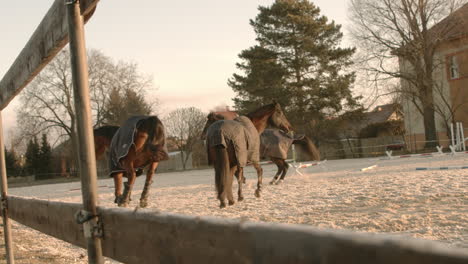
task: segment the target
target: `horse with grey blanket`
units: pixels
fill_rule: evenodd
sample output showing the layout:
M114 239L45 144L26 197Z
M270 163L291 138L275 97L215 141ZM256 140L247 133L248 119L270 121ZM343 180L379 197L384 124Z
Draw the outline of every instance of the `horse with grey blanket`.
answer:
M289 167L287 160L288 152L292 144L300 146L303 151L313 160L320 160L320 152L311 139L304 135L294 136L277 129L266 129L260 136L261 141L260 150L260 154L261 158L269 157L271 161L277 165L278 171L270 183L271 184L278 184L283 182Z
M133 116L128 119L115 133L110 144L109 163L109 167L111 175L114 179L115 189L115 202L120 206L124 207L128 206L130 200L132 188L136 178L136 170L143 168L148 167L145 184L140 199L140 206L145 208L148 204L149 189L152 182L152 177L160 161L167 160L168 156L164 127L158 117L154 116ZM122 177L127 177L128 181L124 183L124 189L122 193Z
M282 111L279 103L273 103L262 107L244 116L240 116L233 120L219 120L206 125L203 134L206 134L208 158L209 164L214 164L215 174L215 183L221 208L226 206L225 201L227 198L229 206L235 203L232 192L232 184L235 173L239 183L238 198L239 201L243 200L242 189L243 173L243 169L249 161L256 166L258 179L257 188L255 192L256 196L260 197L262 182L262 171L259 162L260 143L259 136L265 129L269 125L288 131L290 130L291 126Z
M312 160L320 160L320 153L318 149L311 139L304 135L298 135L292 136L282 130L276 129L265 129L260 136L260 158L264 158L268 157L277 167L277 173L269 184L279 184L283 182L290 166L288 162L286 161L288 152L292 144L299 146L302 151ZM202 135L202 139L206 139L206 133L211 124L219 120L232 120L239 116L232 114L235 112L226 111L222 112L212 112L208 114L206 123Z

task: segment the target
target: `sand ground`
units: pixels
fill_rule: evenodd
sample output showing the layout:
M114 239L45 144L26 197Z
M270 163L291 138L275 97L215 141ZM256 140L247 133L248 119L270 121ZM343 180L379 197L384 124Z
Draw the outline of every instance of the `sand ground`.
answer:
M468 153L454 156L417 157L402 159L385 160L375 159L356 159L327 161L323 165L310 167L301 170L303 175L295 174L292 168L281 185L268 185L277 168L272 165L264 165L264 190L260 199L255 197L256 175L254 169L250 167L246 168L247 183L244 187L245 200L225 209L219 209L214 190L214 174L213 169L157 174L150 195L149 210L205 216L213 216L258 221L303 224L326 229L344 229L365 232L393 234L437 241L452 247L468 248L468 169L416 171L415 167L468 166ZM86 263L86 251L13 222L13 232L15 243L16 263ZM70 183L14 188L10 189L9 194L70 202L81 202L80 183ZM101 179L99 183L99 205L104 206L113 206L113 183L111 179ZM139 177L133 193L131 208L137 206L144 178ZM0 239L1 250L4 255L3 234ZM362 171L360 169L376 165L373 169ZM238 193L236 183L233 192ZM108 259L107 263L118 263Z

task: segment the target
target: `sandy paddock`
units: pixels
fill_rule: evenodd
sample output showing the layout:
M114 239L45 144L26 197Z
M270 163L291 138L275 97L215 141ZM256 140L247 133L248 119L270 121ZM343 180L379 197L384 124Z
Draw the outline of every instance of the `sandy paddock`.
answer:
M455 156L418 157L392 160L364 159L327 161L323 166L316 166L302 169L303 175L294 174L292 168L288 174L285 182L280 185L267 185L277 168L272 165L264 165L265 185L262 198L258 199L253 196L257 180L253 168L246 168L247 183L244 189L245 200L225 209L219 209L214 190L214 173L212 169L158 174L150 194L150 210L196 215L205 215L259 221L304 224L326 229L342 229L378 233L388 233L438 241L450 246L468 248L468 170L455 169L445 170L415 171L415 167L468 166L468 154L460 154ZM32 240L41 242L23 245L21 241L15 242L15 248L36 257L48 256L52 259L65 259L71 263L86 263L86 251L39 233L14 222L14 234ZM10 189L10 194L71 202L82 202L78 183L68 183L43 186L16 188ZM99 180L100 205L113 207L113 188L111 179ZM138 178L133 195L132 207L137 205L144 178ZM16 262L21 263L54 263L49 260L45 262L32 262ZM360 170L377 164L375 168L365 171Z

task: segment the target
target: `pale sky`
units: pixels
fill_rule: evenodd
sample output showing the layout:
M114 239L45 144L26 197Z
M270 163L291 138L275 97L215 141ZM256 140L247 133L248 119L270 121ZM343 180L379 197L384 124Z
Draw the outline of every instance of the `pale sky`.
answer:
M237 54L255 44L255 35L248 21L258 15L258 5L269 6L274 0L203 0L199 1L109 0L101 0L95 13L86 26L85 31L87 48L99 49L106 55L116 60L132 61L138 64L140 72L153 77L154 85L157 89L149 94L160 101L158 114L164 115L176 108L194 106L206 112L219 105L232 105L232 99L235 95L226 82L236 71L235 63L239 62ZM53 0L39 1L8 1L2 4L0 10L0 79L5 74L53 2ZM347 20L346 13L349 0L317 0L312 2L321 9L323 15L343 26L344 34ZM8 139L9 130L16 125L15 118L18 100L15 99L3 112L4 134Z

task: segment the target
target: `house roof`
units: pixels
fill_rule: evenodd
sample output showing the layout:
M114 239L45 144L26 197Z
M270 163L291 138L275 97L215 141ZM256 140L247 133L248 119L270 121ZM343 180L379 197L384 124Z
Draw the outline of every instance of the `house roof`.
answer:
M381 123L384 122L388 121L392 119L392 115L396 112L398 112L398 105L394 104L384 104L386 105L381 105L377 106L370 112L364 113L365 115L364 119L367 124Z
M435 25L429 30L431 35L437 37L438 35L441 39L439 40L452 40L467 36L468 36L468 2L458 9Z
M388 121L397 120L401 120L402 116L399 105L397 104L387 104L381 105L375 107L372 111L363 113L363 117L361 121L348 121L343 124L344 126L341 133L345 136L342 137L358 137L361 130L366 127L372 124L382 123Z
M227 119L232 119L230 120L234 119L239 116L237 112L228 110L224 111L215 111L211 113L219 114L223 116Z

